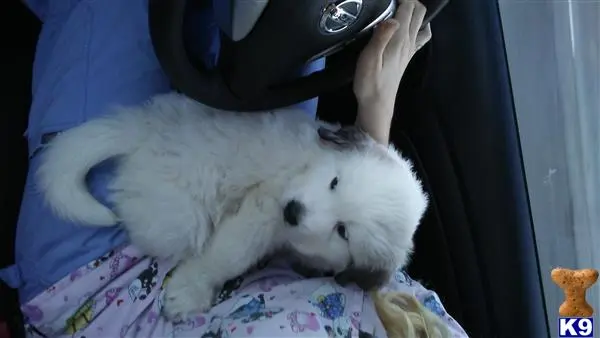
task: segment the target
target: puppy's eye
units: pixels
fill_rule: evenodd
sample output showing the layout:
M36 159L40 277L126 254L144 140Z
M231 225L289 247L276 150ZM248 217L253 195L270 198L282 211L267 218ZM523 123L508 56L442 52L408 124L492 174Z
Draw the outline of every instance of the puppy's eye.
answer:
M336 225L336 230L338 234L342 239L347 240L348 240L348 235L346 227L344 223L340 222L339 221Z
M330 190L335 190L336 186L337 188L338 182L338 177L335 177L330 183Z

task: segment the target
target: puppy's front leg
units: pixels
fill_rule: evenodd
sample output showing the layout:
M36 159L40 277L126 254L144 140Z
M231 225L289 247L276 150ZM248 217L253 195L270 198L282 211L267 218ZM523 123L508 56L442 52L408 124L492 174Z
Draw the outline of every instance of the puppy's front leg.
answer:
M216 232L210 240L204 252L183 261L175 270L166 287L164 309L166 316L172 319L184 317L195 312L201 312L210 309L216 292L227 280L237 277L245 272L272 249L276 228L279 223L276 216L279 208L274 200L267 200L255 193L245 198L237 214L225 218L216 228Z

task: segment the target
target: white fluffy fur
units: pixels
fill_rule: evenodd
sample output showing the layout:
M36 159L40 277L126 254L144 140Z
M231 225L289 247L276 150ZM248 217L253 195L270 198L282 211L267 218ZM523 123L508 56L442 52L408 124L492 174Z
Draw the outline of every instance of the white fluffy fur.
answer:
M84 224L109 227L119 222L126 228L133 243L148 254L160 257L174 257L181 261L166 289L165 312L171 317L209 308L216 288L227 280L243 273L259 259L280 249L292 252L314 268L341 272L350 267L370 271L390 271L405 263L412 247L412 236L427 205L427 199L408 162L391 147L384 147L370 140L360 147L342 149L319 138L317 128L324 125L297 111L243 114L218 111L176 94L156 96L144 106L119 109L108 117L91 121L56 136L43 153L44 158L38 173L38 182L50 206L61 217ZM109 188L114 211L101 204L90 195L85 183L85 176L91 168L103 161L114 157L118 158L118 169ZM296 227L285 223L283 215L284 206L292 199L302 204L306 211ZM335 229L339 222L345 223L348 240L343 239ZM339 183L333 191L329 186L336 176Z

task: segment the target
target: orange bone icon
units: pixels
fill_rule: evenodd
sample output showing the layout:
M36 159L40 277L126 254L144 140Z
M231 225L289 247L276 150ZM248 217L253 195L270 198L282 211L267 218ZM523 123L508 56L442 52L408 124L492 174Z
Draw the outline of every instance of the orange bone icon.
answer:
M562 268L554 268L551 273L551 279L564 291L565 297L564 302L560 305L559 314L562 317L592 317L594 310L586 301L586 292L597 280L599 276L599 272L594 269L589 269L573 270Z

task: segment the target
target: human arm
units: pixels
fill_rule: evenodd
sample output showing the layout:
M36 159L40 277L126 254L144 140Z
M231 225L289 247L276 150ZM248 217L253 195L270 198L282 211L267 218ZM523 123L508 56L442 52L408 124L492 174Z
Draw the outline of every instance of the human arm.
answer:
M429 25L420 30L427 10L419 1L405 0L400 3L397 11L393 19L389 19L379 25L369 43L362 52L358 60L353 89L358 102L358 110L356 124L378 142L384 144L388 144L391 124L396 96L401 79L410 61L417 51L431 39L431 30Z

